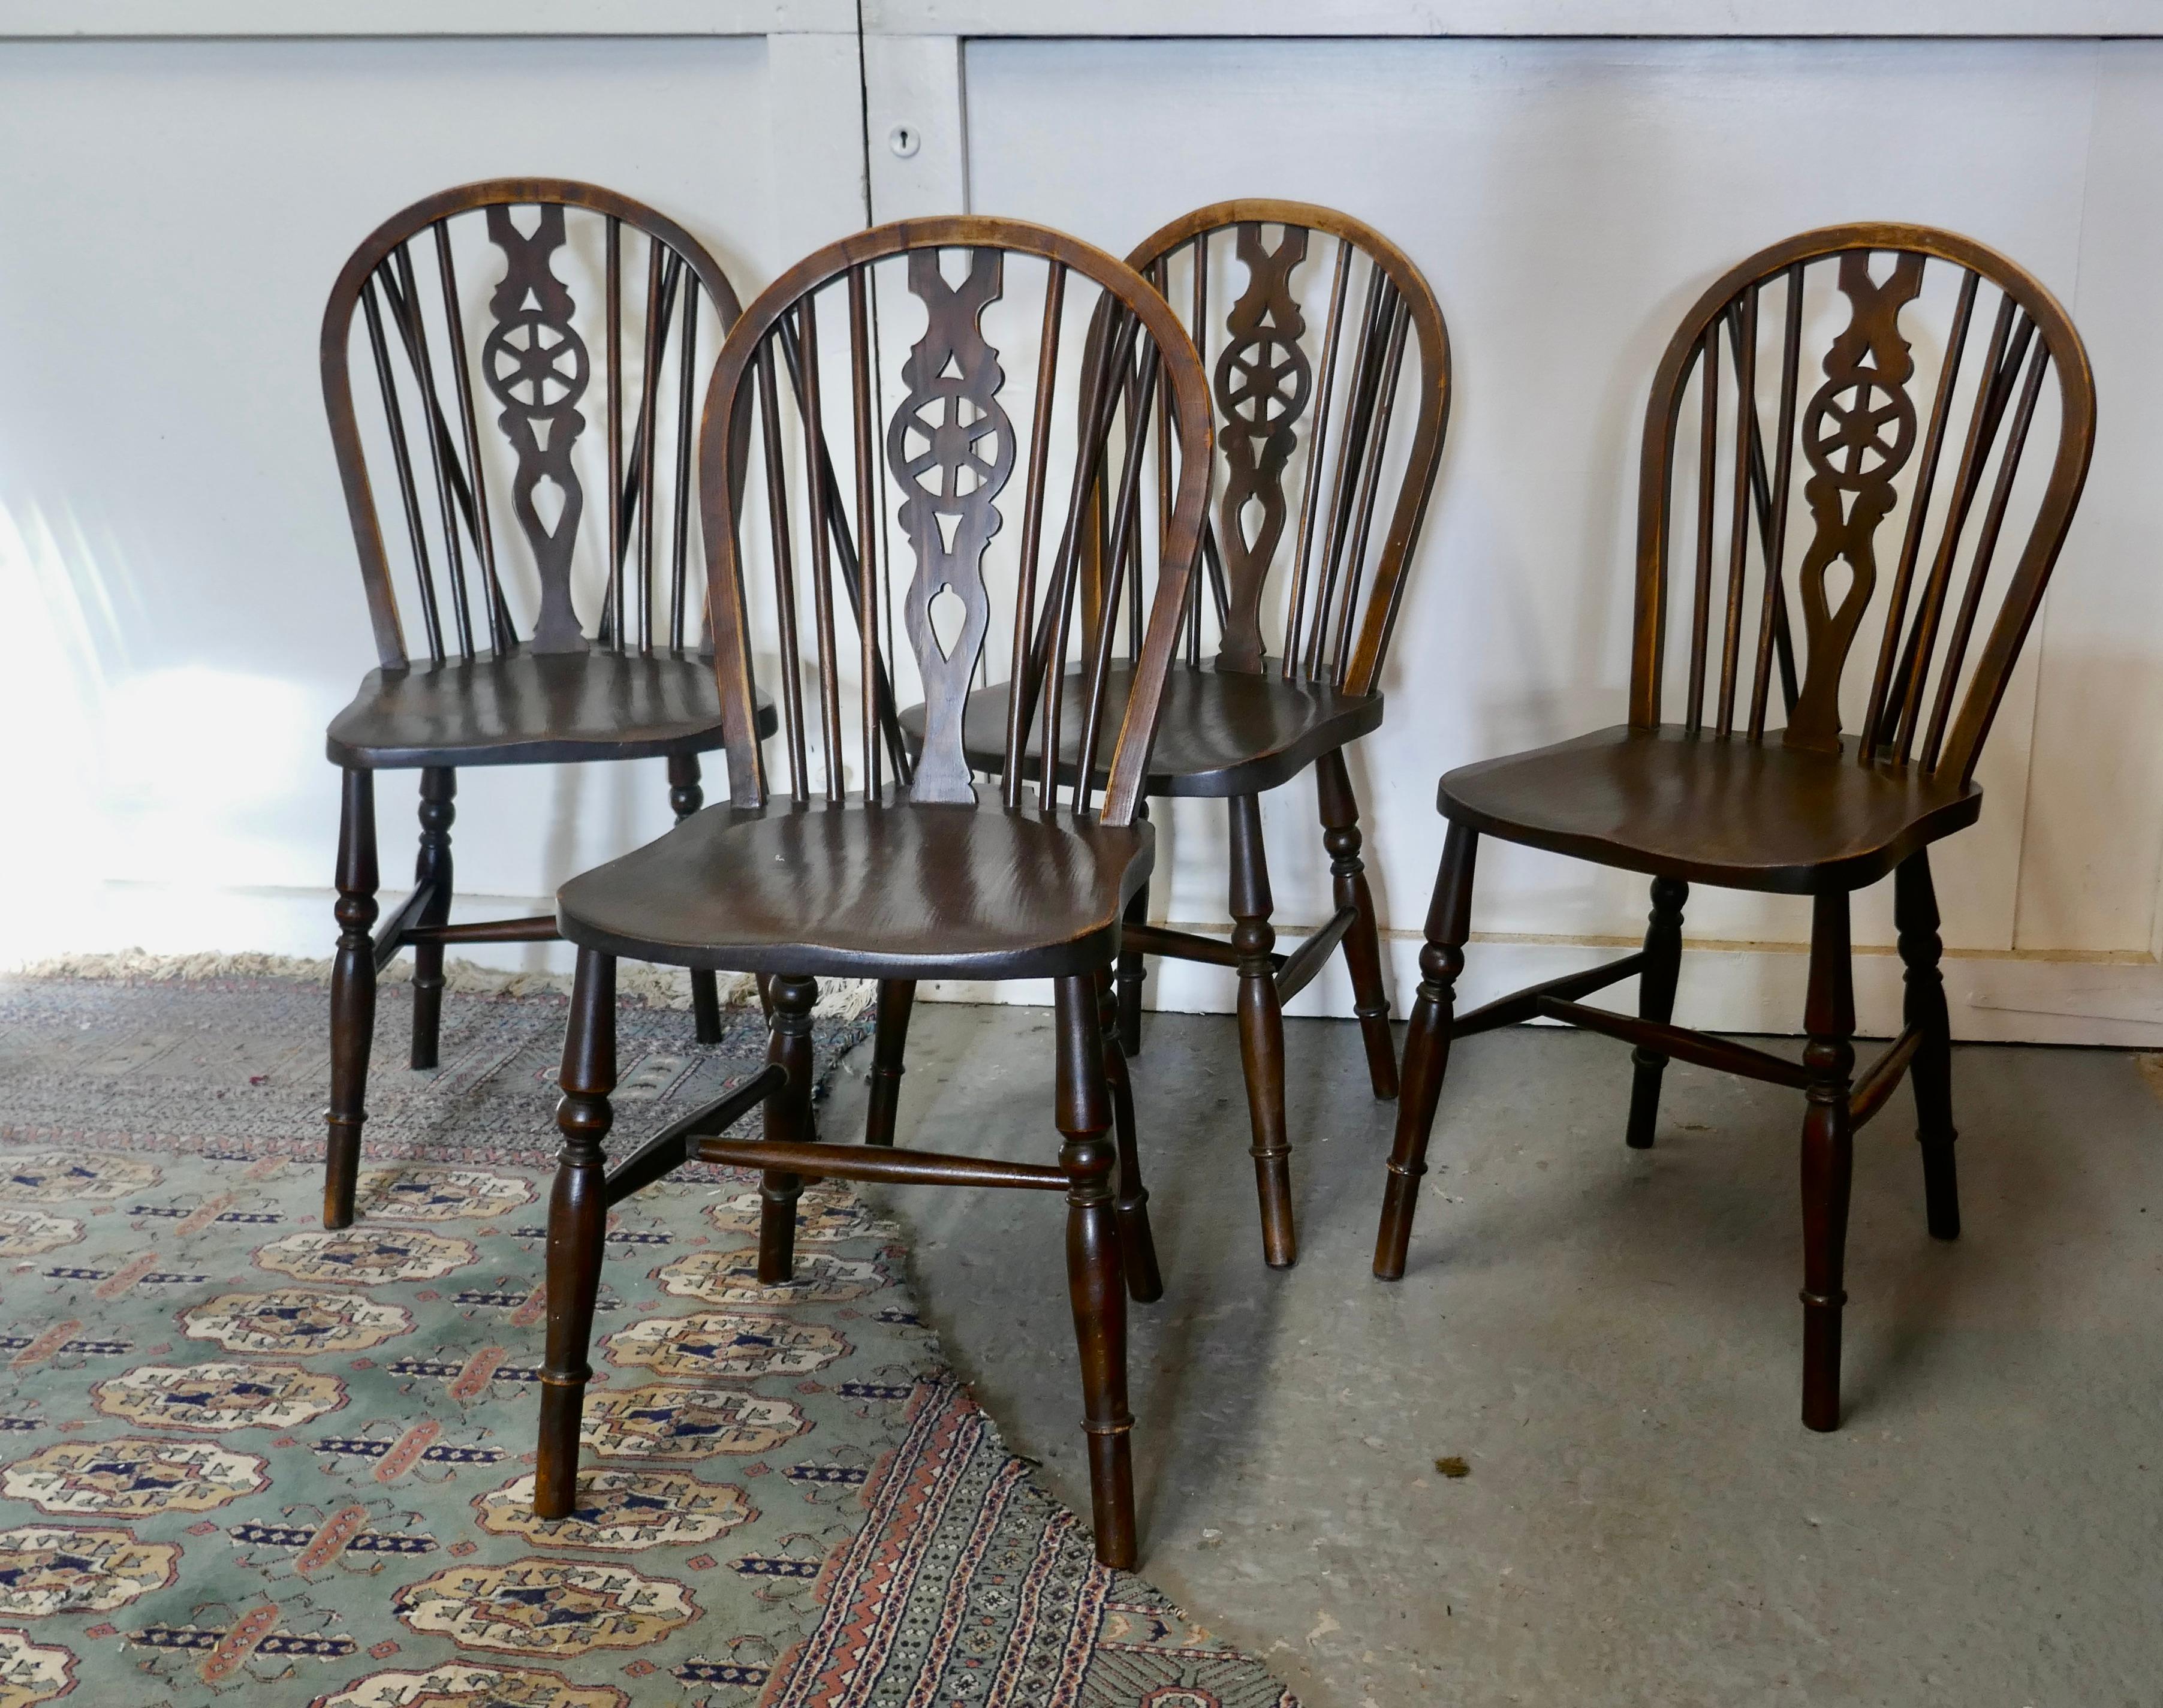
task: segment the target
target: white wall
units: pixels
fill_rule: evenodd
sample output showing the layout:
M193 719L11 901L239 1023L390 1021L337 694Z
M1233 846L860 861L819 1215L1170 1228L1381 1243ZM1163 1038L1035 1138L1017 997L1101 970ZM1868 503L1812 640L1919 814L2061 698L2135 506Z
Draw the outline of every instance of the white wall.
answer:
M337 828L337 773L323 759L322 728L374 661L359 577L325 425L314 353L327 286L360 236L407 202L457 181L511 173L566 175L626 189L680 220L711 247L746 300L799 253L862 223L862 147L852 127L825 185L804 164L830 146L804 121L861 100L853 36L643 39L41 41L0 44L0 598L23 628L0 682L0 754L16 828L0 853L9 894L43 899L0 922L0 961L84 946L259 948L321 954L333 939L326 889ZM463 773L455 843L462 889L541 899L567 875L667 828L666 783L660 763ZM387 902L400 893L414 782L394 773L380 786Z
M2163 349L2150 306L2163 246L2150 185L2163 131L2163 49L2097 35L2158 25L2155 5L1809 7L1801 4L1462 7L1455 28L1559 34L1448 39L1423 9L1373 1L1327 14L1339 40L1177 38L1312 25L1312 14L1182 2L1134 11L869 0L861 61L852 7L668 3L626 25L602 6L376 8L367 40L248 38L251 29L355 27L236 0L190 10L207 40L23 39L34 32L174 28L125 0L76 8L0 3L0 590L29 631L0 686L0 762L19 827L0 864L49 904L0 921L0 961L65 946L324 948L336 798L318 733L370 658L316 385L312 345L324 290L351 244L385 212L443 184L508 170L591 177L656 203L712 244L747 298L793 256L862 220L867 149L873 217L965 207L1061 224L1118 251L1183 208L1235 193L1335 202L1391 233L1428 273L1452 326L1458 391L1442 477L1397 646L1390 722L1355 765L1402 990L1440 841L1432 784L1446 766L1621 718L1637 427L1654 357L1685 304L1725 265L1792 229L1851 217L1943 223L2002 247L2061 293L2091 343L2103 417L2094 474L2045 619L1987 757L1985 822L1946 849L1940 867L1964 1034L2163 1043L2163 977L2154 962L2163 823L2163 595L2154 590ZM666 825L657 766L463 776L460 883L528 904L573 869ZM1642 929L1642 883L1519 850L1484 855L1469 990L1574 964ZM1683 1015L1726 1025L1788 1027L1799 1014L1802 913L1789 902L1698 892ZM1268 803L1281 925L1327 914L1311 787L1296 783ZM1186 923L1223 919L1221 815L1176 813L1158 909ZM1204 969L1168 968L1151 988L1176 1004L1223 1005L1230 988ZM1863 968L1865 1024L1890 1022L1898 963L1881 954ZM386 899L395 893L406 783L385 782ZM1733 39L1736 32L1914 31L1909 39ZM516 28L555 39L423 39L418 32ZM1890 942L1882 899L1862 935ZM1325 979L1301 1007L1346 1001ZM1597 29L1677 38L1586 39Z

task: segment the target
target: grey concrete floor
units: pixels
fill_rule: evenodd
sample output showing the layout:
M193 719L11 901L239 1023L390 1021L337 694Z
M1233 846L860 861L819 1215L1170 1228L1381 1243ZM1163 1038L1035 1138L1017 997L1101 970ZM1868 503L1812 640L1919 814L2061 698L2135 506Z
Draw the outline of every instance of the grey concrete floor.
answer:
M1545 1028L1489 1034L1461 1046L1453 1064L1406 1280L1386 1286L1368 1272L1392 1108L1373 1101L1350 1024L1287 1025L1301 1261L1283 1274L1261 1264L1235 1032L1228 1018L1151 1016L1134 1071L1165 1297L1133 1313L1131 1363L1144 1573L1208 1627L1266 1657L1312 1708L1506 1704L2155 1705L2163 1698L2163 1108L2131 1056L2064 1050L1967 1047L1955 1060L1965 1235L1950 1245L1927 1238L1906 1092L1860 1137L1849 1253L1845 1423L1827 1437L1799 1425L1798 1099L1778 1090L1671 1066L1656 1150L1621 1145L1627 1050L1602 1038ZM882 1195L912 1231L914 1281L956 1367L1064 1499L1088 1510L1058 1202L1030 1194L893 1189ZM1052 1155L1050 1016L1040 1009L919 1006L902 1101L901 1143L1027 1158ZM860 1134L866 1051L856 1053L824 1113L830 1139ZM1436 1474L1443 1455L1469 1461L1462 1480Z

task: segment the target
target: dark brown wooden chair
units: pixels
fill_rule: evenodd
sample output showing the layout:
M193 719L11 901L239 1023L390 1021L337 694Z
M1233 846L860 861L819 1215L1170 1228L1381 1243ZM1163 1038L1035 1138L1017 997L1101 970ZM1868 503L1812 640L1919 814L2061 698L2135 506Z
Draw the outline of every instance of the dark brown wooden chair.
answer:
M1428 1138L1452 1040L1540 1016L1604 1032L1637 1045L1626 1143L1652 1145L1663 1067L1671 1057L1804 1092L1801 1182L1804 1241L1803 1423L1821 1432L1838 1424L1842 1276L1854 1134L1912 1077L1930 1233L1947 1240L1959 1234L1947 1014L1928 845L1977 820L1977 758L2069 526L2090 463L2095 406L2086 351L2064 311L2034 277L1980 243L1925 227L1862 223L1806 233L1752 256L1704 293L1668 345L1653 380L1642 448L1630 722L1537 751L1460 768L1442 778L1438 803L1449 825L1430 913L1375 1261L1378 1277L1401 1276ZM1643 951L1453 1016L1453 989L1464 964L1476 844L1482 834L1652 875L1652 915ZM1672 1024L1687 886L1693 882L1812 897L1813 923L1801 1061ZM1904 1027L1888 1050L1855 1076L1849 897L1890 872L1905 981ZM1679 709L1663 671L1674 562L1688 578L1674 592L1689 656ZM1640 980L1637 1018L1586 1006L1582 997L1635 974ZM1868 618L1878 636L1867 678L1847 666ZM1806 396L1799 362L1807 330L1824 376ZM2021 472L2039 417L2056 454ZM1784 730L1766 729L1776 673L1788 713ZM1802 614L1799 638L1789 609L1789 564Z
M1223 477L1203 547L1208 598L1197 579L1147 778L1149 795L1226 799L1230 819L1230 941L1148 924L1145 889L1130 904L1118 974L1121 1044L1139 1053L1144 956L1150 952L1236 969L1239 1030L1266 1262L1278 1267L1295 1262L1281 1008L1343 948L1376 1098L1395 1098L1398 1079L1377 930L1345 747L1382 723L1381 671L1439 460L1448 409L1450 352L1443 319L1427 283L1403 252L1367 224L1324 207L1248 199L1203 207L1161 228L1127 258L1178 308L1212 373ZM1290 955L1276 952L1260 796L1313 768L1334 893L1333 915ZM881 987L868 1124L872 1142L890 1142L912 991L891 982ZM972 764L998 772L1008 690L998 684L972 697L966 720ZM1302 301L1302 270L1324 265L1317 233L1328 238L1328 308L1321 325L1311 327ZM1233 259L1244 283L1215 317L1209 291ZM1060 757L1061 780L1071 780L1082 752L1073 716ZM1132 664L1113 665L1107 683L1115 705L1125 695ZM1066 698L1078 709L1092 685L1076 671L1066 677ZM1404 407L1399 406L1407 352L1416 348L1418 371ZM1109 537L1100 524L1090 534L1092 573ZM1033 743L1023 758L1026 775L1038 774L1043 749ZM1374 527L1384 486L1395 492L1380 532ZM901 715L912 736L922 731L920 708Z
M562 1076L563 1149L550 1213L547 1336L535 1510L544 1517L568 1512L574 1497L580 1414L607 1206L691 1159L764 1171L758 1276L770 1285L791 1279L797 1197L806 1176L1061 1191L1066 1194L1068 1272L1082 1365L1098 1557L1126 1566L1135 1558L1125 1370L1125 1296L1157 1291L1123 1061L1106 1010L1124 908L1149 874L1154 839L1137 814L1204 516L1211 453L1207 380L1176 317L1146 283L1117 259L1057 233L1013 221L951 217L908 222L854 235L799 263L751 306L722 349L706 399L699 466L731 794L646 848L570 882L558 894L561 930L580 950ZM820 974L882 979L1051 977L1057 998L1056 1123L1065 1141L1056 1165L812 1142L810 1014ZM619 957L770 976L773 1036L767 1072L607 1171L615 965ZM960 734L972 673L1002 652L1024 686L1005 737L1010 759L1039 719L1037 688L1078 650L1093 689L1083 705L1040 696L1054 746L1072 714L1089 777L1105 752L1105 787L1024 791L1017 764L998 789L979 792ZM1085 575L1082 533L1101 486L1122 539L1137 540L1152 429L1174 445L1175 485L1152 549L1112 555L1100 579ZM755 732L753 643L776 652L785 784L771 781ZM893 726L890 666L898 661L924 684L930 731L913 759ZM888 347L912 337L894 408L882 406L870 306L883 289ZM755 440L765 527L730 525L749 505L727 447ZM898 602L884 590L882 526L894 498L910 579ZM1140 634L1123 702L1108 689L1123 617ZM762 1100L764 1139L731 1140L721 1129ZM1103 338L1076 353L1068 335L1095 310ZM985 322L994 309L1020 348L993 348ZM1042 290L1040 312L1004 301L1013 286ZM898 616L910 652L896 662L883 637ZM1146 613L1128 600L1155 558ZM1033 382L1009 388L1006 367L1033 365ZM995 618L1011 626L1010 648L990 642Z
M432 196L391 217L358 248L333 286L323 321L320 362L330 424L380 661L328 730L328 757L343 769L324 1223L336 1229L352 1222L378 973L404 947L414 950L412 1067L436 1066L446 943L545 941L557 935L553 918L450 924L454 786L458 768L659 757L667 759L671 803L680 819L701 805L699 754L723 746L723 722L690 566L691 411L696 385L740 307L731 284L706 250L672 220L614 191L568 181L521 178L472 184ZM420 770L420 845L413 890L380 926L373 779L385 769ZM601 263L605 475L601 537L586 519L579 442L589 424L594 359L576 324L579 305L557 262L574 263L587 247ZM395 522L409 554L394 567L369 465L395 471ZM576 609L577 570L588 561L600 568L597 639L589 640ZM692 983L698 1037L719 1040L717 985L703 972ZM363 428L353 396L354 364L371 369L381 416ZM460 289L460 250L469 283L491 286L484 312ZM417 614L422 649L412 647L406 623ZM487 411L504 444L481 427Z

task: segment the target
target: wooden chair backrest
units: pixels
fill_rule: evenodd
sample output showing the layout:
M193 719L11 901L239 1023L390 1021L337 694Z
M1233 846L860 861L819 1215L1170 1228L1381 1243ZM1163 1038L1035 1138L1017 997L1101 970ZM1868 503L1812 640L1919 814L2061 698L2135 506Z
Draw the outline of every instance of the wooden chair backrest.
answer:
M719 322L704 343L710 354L740 312L734 290L710 253L679 226L644 205L596 186L553 179L501 179L460 186L422 200L389 218L355 250L332 287L319 347L325 400L381 663L390 668L411 662L406 616L417 612L426 656L435 663L525 648L536 652L696 648L701 642L692 506L692 406L711 354L700 360L701 321ZM356 310L364 323L407 555L395 575L353 391ZM580 305L556 263L589 245L601 262L601 397L594 398L594 360L579 325ZM478 213L503 266L479 316L461 293L453 227ZM597 400L606 410L602 533L589 526L579 443ZM573 601L573 568L594 556L605 566L595 642L589 641ZM521 637L506 582L536 613ZM623 289L625 249L644 293ZM490 411L504 446L485 443L482 413ZM508 479L488 476L506 448L512 463ZM510 538L521 539L532 574L505 548ZM401 579L412 595L401 610Z
M1992 249L1957 234L1916 225L1854 224L1805 233L1751 256L1705 291L1669 343L1653 382L1642 443L1631 723L1648 729L1663 721L1663 671L1678 518L1692 484L1684 727L1762 740L1776 671L1789 706L1783 744L1828 753L1843 752L1841 685L1881 582L1880 548L1893 551L1864 710L1851 737L1857 759L1971 775L2069 527L2090 462L2095 421L2092 380L2082 343L2059 303L2033 276ZM2055 451L2040 482L2019 478L2047 377L2056 377ZM1801 393L1805 325L1836 320L1814 390ZM1968 660L1993 565L2011 559L1977 655ZM1676 455L1691 390L1695 395L1694 483ZM1926 400L1916 385L1919 346L1935 369ZM1932 267L1945 268L1935 300L1924 297ZM1799 630L1789 611L1789 581L1800 600Z
M1450 353L1447 327L1427 281L1401 249L1370 226L1337 210L1293 202L1249 198L1203 207L1160 228L1128 257L1180 310L1212 378L1223 479L1203 557L1219 639L1217 668L1252 672L1267 669L1265 614L1271 574L1284 564L1281 674L1367 694L1379 681L1439 463L1449 403ZM1325 262L1317 236L1328 239L1329 304L1320 326L1311 325L1300 298L1301 270ZM1213 317L1210 300L1212 259L1228 248L1244 270L1244 284ZM1198 663L1205 612L1198 586L1188 616L1186 653ZM1286 480L1302 443L1296 526ZM1394 492L1383 530L1375 532L1379 496L1386 485ZM1410 396L1401 397L1408 351L1418 367ZM1356 301L1358 321L1348 359L1343 346Z
M1081 734L1085 757L1068 805L1087 811L1094 757L1108 749L1108 779L1096 809L1108 824L1133 821L1201 536L1212 453L1207 382L1191 343L1165 301L1123 262L1062 233L1017 221L966 216L903 222L852 235L799 262L746 310L715 363L700 430L701 496L733 799L762 805L772 786L755 734L752 589L762 550L770 574L787 794L796 802L847 798L853 742L858 787L883 800L890 768L898 798L922 805L976 801L961 733L964 702L987 658L995 602L986 568L992 537L1016 521L1010 605L1012 700L1002 787L1008 809L1023 805L1021 751L1037 712L1056 752L1065 695L1039 692L1076 649L1091 684ZM1108 731L1106 684L1124 600L1138 596L1147 564L1141 553L1113 554L1105 577L1082 575L1082 539L1101 490L1118 538L1135 538L1153 425L1169 446L1173 473L1147 616L1133 623L1135 672L1118 729ZM926 735L913 759L895 736L881 542L895 516L912 563L898 610L926 703ZM1014 286L1040 287L1031 387L1011 386L984 318ZM924 324L899 370L905 396L882 410L873 306L890 303L898 320L911 298ZM1061 353L1068 332L1093 319L1103 331L1077 363ZM751 527L752 478L765 488L763 527ZM1019 506L999 503L1016 473L1023 475ZM1058 786L1047 779L1039 802L1055 807ZM741 464L731 448L752 443L759 453Z

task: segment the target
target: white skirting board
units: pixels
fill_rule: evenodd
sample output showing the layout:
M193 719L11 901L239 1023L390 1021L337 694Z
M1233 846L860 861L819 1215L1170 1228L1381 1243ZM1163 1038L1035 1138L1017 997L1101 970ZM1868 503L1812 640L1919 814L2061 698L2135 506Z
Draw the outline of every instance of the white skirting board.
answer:
M2163 1050L2163 965L2151 960L2056 959L2028 956L1948 953L1941 962L1955 1038L1970 1041L2053 1043ZM1689 945L1686 940L1674 1016L1678 1023L1720 1032L1799 1034L1808 972L1807 952L1799 945ZM1460 1012L1515 990L1629 953L1633 943L1474 937L1456 993ZM1148 1008L1179 1012L1230 1012L1236 1002L1237 976L1228 968L1150 959L1144 993ZM1869 947L1855 956L1855 990L1858 1028L1864 1036L1890 1036L1900 1029L1903 967L1893 950ZM1353 994L1339 956L1286 1009L1291 1015L1349 1016ZM1420 939L1399 934L1384 941L1394 1017L1405 1018L1417 984ZM1049 988L1039 984L989 985L955 982L929 984L919 993L934 1000L1047 1003ZM1634 1013L1636 983L1631 980L1585 1000ZM1281 951L1298 940L1289 930L1281 935Z
M0 945L0 966L23 965L51 955L141 948L156 954L246 951L320 957L333 948L332 893L294 888L202 890L139 884L98 885L93 905L49 909L35 921L17 917ZM2069 957L1951 952L1941 961L1956 1039L1975 1041L2056 1043L2163 1050L2163 964L2140 957ZM1782 1035L1799 1032L1808 958L1799 945L1686 945L1675 1012L1679 1023L1721 1031ZM1474 937L1458 992L1460 1011L1521 987L1630 952L1626 942ZM1236 1003L1237 976L1226 968L1150 959L1144 1000L1154 1010L1228 1014ZM1902 964L1889 948L1860 951L1855 969L1858 1026L1864 1035L1889 1035L1899 1029ZM563 944L463 946L455 952L480 965L527 971L569 971L573 954ZM929 1000L1049 1004L1048 983L931 982L919 993ZM1287 1008L1293 1016L1349 1016L1352 996L1339 956ZM1418 937L1399 934L1385 940L1393 1014L1403 1019L1417 982ZM458 918L518 917L552 911L547 897L461 896ZM1635 983L1621 983L1590 1000L1628 1010L1634 1004ZM387 884L379 898L386 914L404 893ZM1279 948L1291 947L1300 935L1285 927Z

